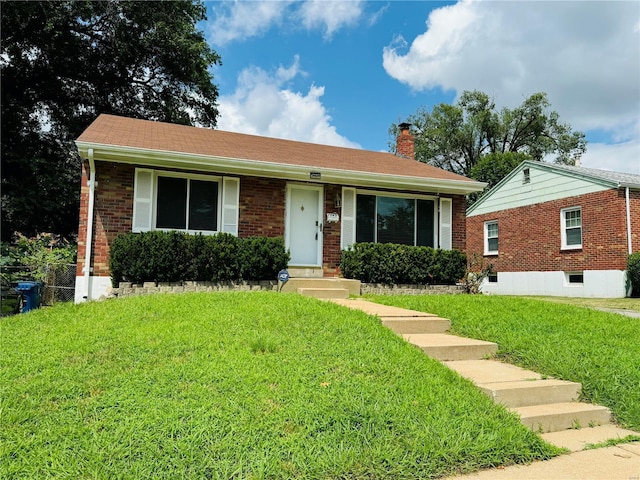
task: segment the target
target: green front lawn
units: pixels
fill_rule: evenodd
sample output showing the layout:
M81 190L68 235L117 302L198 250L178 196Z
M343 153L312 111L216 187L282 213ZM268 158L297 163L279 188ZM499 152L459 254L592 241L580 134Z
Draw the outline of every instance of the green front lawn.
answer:
M2 351L0 359L0 478L368 478L432 478L486 467L547 458L558 453L470 384L381 326L376 318L341 307L292 294L262 293L220 293L148 296L79 305L66 304L0 320Z
M599 308L621 310L627 310L640 312L640 298L590 298L568 297L535 296L533 297L521 297L547 301L557 303L562 303L577 306L588 307L597 309Z
M622 425L640 431L640 319L581 307L528 298L496 296L481 296L456 295L452 296L418 296L388 297L380 296L369 298L382 303L432 313L451 319L453 332L465 336L497 342L499 346L499 356L510 362L550 376L582 383L584 400L608 406Z

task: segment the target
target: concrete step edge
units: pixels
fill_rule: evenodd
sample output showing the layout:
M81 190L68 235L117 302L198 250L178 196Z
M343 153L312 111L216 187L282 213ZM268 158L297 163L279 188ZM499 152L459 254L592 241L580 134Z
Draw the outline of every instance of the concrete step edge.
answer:
M490 360L482 359L480 360L467 360L451 361L445 362L446 366L455 371L460 375L470 380L477 385L482 384L491 383L518 381L531 381L543 378L539 373L524 369L508 363L501 362L497 360Z
M398 334L418 334L422 333L427 334L434 334L447 332L451 326L449 321L445 319L403 319L399 321L395 319L391 320L382 317L382 324Z
M477 386L488 396L495 402L512 408L519 407L572 402L577 401L579 397L581 388L581 384L573 382L551 379L542 380L520 381L479 384Z
M587 446L606 442L609 440L618 440L633 435L640 436L640 433L625 429L613 424L608 424L594 427L587 427L576 430L567 430L542 434L542 438L546 441L557 446L568 449L573 452L584 450Z
M349 290L345 289L335 288L298 288L297 293L301 295L306 296L317 298L349 298Z
M561 403L511 408L511 410L519 415L523 424L531 429L540 433L551 432L589 427L608 424L611 420L611 413L609 409L599 405L595 405L579 402L565 402Z

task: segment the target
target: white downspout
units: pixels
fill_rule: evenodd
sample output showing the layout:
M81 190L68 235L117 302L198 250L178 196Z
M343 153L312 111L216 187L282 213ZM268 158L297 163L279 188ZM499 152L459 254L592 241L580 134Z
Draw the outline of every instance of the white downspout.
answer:
M633 253L632 248L632 236L631 221L630 210L629 189L628 185L625 189L626 211L627 234L628 246L628 252L630 256Z
M85 254L84 279L84 292L83 299L86 301L90 300L90 281L92 250L92 242L93 224L94 212L95 190L96 183L95 178L96 174L94 158L94 152L93 148L88 148L88 157L90 172L88 184L89 188L89 195L87 221L87 230Z
M627 232L628 248L628 252L630 256L633 253L632 248L632 242L631 221L630 210L629 189L628 185L625 189L626 213ZM628 289L625 296L630 296L632 292L632 287L630 284L628 277L628 272L626 272Z

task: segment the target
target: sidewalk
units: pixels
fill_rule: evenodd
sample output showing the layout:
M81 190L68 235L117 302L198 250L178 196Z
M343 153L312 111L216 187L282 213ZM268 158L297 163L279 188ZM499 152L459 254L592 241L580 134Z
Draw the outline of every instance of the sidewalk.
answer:
M486 470L462 476L452 477L448 480L509 480L513 479L522 480L640 480L640 445L638 442L609 447L575 452L544 461L535 462L528 465L517 465L501 468Z
M529 479L542 480L640 480L640 443L636 442L589 450L581 450L586 444L598 444L605 439L620 438L639 433L621 429L613 424L592 428L585 428L578 430L568 430L544 434L541 436L550 443L571 450L571 453L559 456L547 461L540 461L527 465L517 465L486 470L452 478L448 480L476 479L483 480L503 480L510 479L525 480ZM331 300L341 305L389 320L394 319L402 320L399 324L435 316L428 314L378 304L361 299ZM402 336L395 326L387 321L383 323Z

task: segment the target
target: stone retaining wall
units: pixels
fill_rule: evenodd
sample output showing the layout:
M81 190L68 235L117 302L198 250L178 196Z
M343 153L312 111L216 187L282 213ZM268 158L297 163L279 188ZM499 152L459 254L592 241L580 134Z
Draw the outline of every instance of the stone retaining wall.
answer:
M418 295L441 294L461 294L465 293L464 287L459 285L392 285L369 283L361 283L361 294L404 295Z
M112 289L111 296L120 298L132 296L159 293L211 292L220 291L270 291L277 290L278 286L278 282L274 280L272 281L260 281L214 282L199 282L195 281L173 282L146 282L142 284L134 284L126 282L121 282L118 288Z
M189 281L166 283L146 282L142 284L134 284L127 282L121 282L118 288L112 289L110 297L124 298L132 296L159 293L211 292L222 291L276 291L278 287L278 282L274 280L268 281L206 282ZM455 285L397 285L371 284L361 283L360 294L405 295L448 294L457 294L464 293L464 287Z

